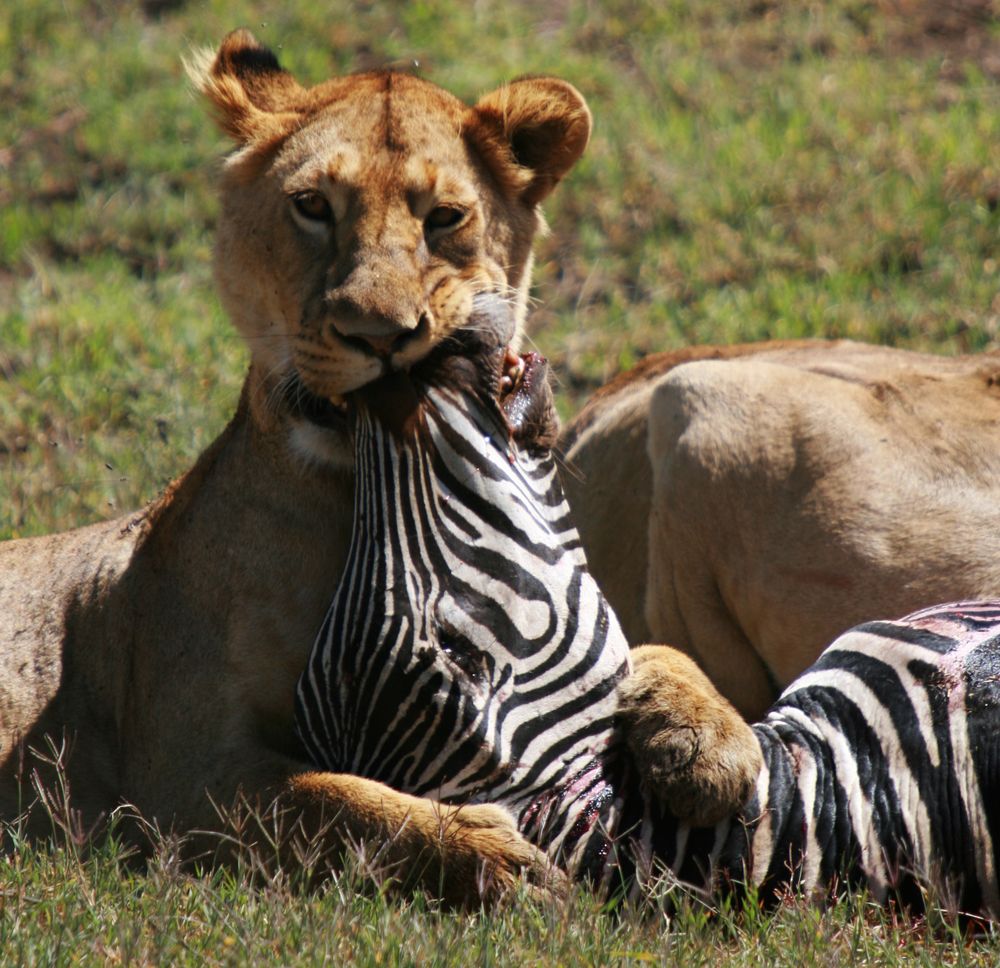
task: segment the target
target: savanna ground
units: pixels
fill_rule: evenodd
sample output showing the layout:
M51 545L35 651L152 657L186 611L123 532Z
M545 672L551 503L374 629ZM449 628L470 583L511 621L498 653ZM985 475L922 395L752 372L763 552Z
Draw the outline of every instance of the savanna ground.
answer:
M247 356L220 313L212 289L213 163L226 148L182 77L180 55L249 25L303 81L388 62L406 64L468 99L519 73L552 72L576 82L595 110L595 136L584 160L546 209L554 231L539 245L532 336L555 365L564 415L569 415L595 386L650 352L691 343L807 336L850 337L946 353L1000 348L1000 8L994 0L862 0L786 3L769 0L553 0L549 2L336 0L326 3L219 0L12 0L0 6L0 483L0 538L39 534L117 514L152 499L218 432L235 403ZM655 907L606 916L599 902L580 894L567 905L516 904L500 915L457 916L361 890L354 874L311 896L282 881L250 891L240 873L199 878L178 873L167 843L147 869L128 868L112 843L86 855L67 842L48 851L25 847L0 862L0 953L10 963L132 962L541 963L816 964L867 963L996 964L1000 940L935 922L912 924L859 899L822 910L796 901L769 915L684 906L668 934Z

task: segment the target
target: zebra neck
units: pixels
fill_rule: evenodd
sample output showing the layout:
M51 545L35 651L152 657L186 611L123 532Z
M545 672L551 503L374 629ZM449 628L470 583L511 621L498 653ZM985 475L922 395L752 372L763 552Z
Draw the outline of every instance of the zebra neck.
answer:
M603 885L614 875L630 880L633 867L629 850L620 849L628 843L622 835L637 805L644 809L645 804L622 747L614 744L578 769L567 772L559 781L524 804L505 804L517 814L520 832L576 878Z
M783 735L767 724L755 727L765 761L752 796L740 811L715 826L696 828L679 822L644 790L623 748L616 744L527 804L506 804L517 812L521 833L577 879L588 881L613 892L631 894L666 871L676 881L696 890L715 891L751 884L772 891L794 878L818 883L825 872L809 869L815 859L830 854L829 844L811 845L809 826L801 821L817 804L803 804L798 782L799 773L822 774L822 750L796 751L794 758Z

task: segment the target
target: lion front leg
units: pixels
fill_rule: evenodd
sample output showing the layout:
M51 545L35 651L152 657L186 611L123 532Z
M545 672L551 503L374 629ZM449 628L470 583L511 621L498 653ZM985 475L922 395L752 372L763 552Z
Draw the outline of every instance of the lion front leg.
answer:
M346 853L355 852L376 880L389 880L401 891L419 889L449 906L468 908L496 905L523 882L531 894L541 897L565 893L566 876L520 835L509 812L493 805L449 806L436 801L401 793L379 782L345 774L302 772L287 778L272 799L243 797L239 808L222 815L229 841L269 868L304 871L310 880L341 870Z
M654 796L678 819L696 826L710 826L737 811L749 798L763 763L759 744L751 728L687 655L667 646L643 645L632 650L633 673L619 685L619 714L623 722L626 742L648 792Z

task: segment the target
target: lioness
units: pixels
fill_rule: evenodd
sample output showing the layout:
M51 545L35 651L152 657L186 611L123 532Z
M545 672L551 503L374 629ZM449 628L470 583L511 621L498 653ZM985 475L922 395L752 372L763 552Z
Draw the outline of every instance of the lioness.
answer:
M345 843L365 840L379 847L379 863L449 901L497 897L523 869L535 882L548 873L545 858L518 836L511 817L489 805L452 810L355 777L312 771L293 736L293 691L340 573L351 529L353 479L342 405L345 395L391 369L408 367L469 319L475 294L501 292L523 318L539 204L573 165L590 137L590 113L578 92L562 80L538 77L510 83L470 106L416 77L387 72L359 74L304 88L248 32L235 32L192 71L236 148L225 164L216 260L222 302L252 351L250 368L235 417L192 469L149 507L134 515L63 534L0 545L0 818L10 821L30 805L32 787L55 786L45 740L50 738L69 787L74 829L87 833L123 800L165 828L216 831L240 794L260 810L274 800L289 824L329 848L331 864ZM629 708L654 705L659 671L653 662L639 671ZM28 833L48 831L49 818L36 808L21 823Z
M722 692L747 716L756 718L839 632L864 620L901 615L935 603L1000 595L1000 559L995 546L1000 527L1000 353L948 358L849 342L806 341L692 348L649 358L600 392L564 431L565 485L593 571L633 641L669 642L692 653Z

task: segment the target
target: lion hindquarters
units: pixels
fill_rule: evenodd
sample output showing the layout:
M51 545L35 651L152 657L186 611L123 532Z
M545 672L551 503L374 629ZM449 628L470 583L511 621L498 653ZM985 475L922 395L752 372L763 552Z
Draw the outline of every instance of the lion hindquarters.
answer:
M769 643L775 655L761 649L761 632L776 604L771 588L774 553L785 554L782 530L787 525L787 510L775 521L775 510L794 501L788 492L795 461L786 413L770 407L767 383L773 364L696 362L676 369L659 382L651 400L647 443L652 475L652 493L648 535L649 556L646 590L646 618L652 640L671 643L694 655L722 692L746 715L755 716L768 707L776 694L777 663L788 678L808 663L790 655L798 636L781 636L781 643ZM758 386L751 377L764 377Z
M984 496L1000 484L1000 468L962 460L961 452L997 451L997 429L973 425L954 400L964 396L970 414L991 403L961 363L870 347L868 355L849 345L818 358L697 362L675 369L657 384L650 406L648 446L653 478L646 611L652 639L677 643L695 654L714 682L745 714L755 715L843 629L876 616L900 615L935 602L995 594L1000 573L983 541L1000 526L1000 510Z

